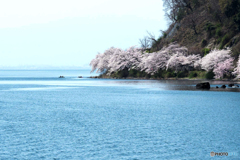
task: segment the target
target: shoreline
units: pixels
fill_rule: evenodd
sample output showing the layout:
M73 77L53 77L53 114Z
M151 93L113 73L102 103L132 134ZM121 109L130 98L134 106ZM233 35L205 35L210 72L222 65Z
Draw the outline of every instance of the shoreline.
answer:
M117 78L113 77L115 78L111 77L105 77L95 76L91 76L87 78L89 78L96 79L94 78L99 79L122 79L137 80L184 80L195 81L193 80L200 81L221 81L236 82L240 82L240 80L228 79L221 79L223 80L217 79L199 79L195 78L197 79L183 78L149 78L141 77L143 78L138 77L140 78L133 77Z

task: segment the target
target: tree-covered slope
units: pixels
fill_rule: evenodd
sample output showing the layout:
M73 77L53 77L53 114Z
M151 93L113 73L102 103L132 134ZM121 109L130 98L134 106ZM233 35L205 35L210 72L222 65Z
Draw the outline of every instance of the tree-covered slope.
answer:
M131 47L127 50L123 50L119 48L110 48L103 53L96 56L96 58L91 61L92 71L96 70L101 73L103 77L124 78L128 77L139 78L181 78L185 77L192 78L213 79L211 78L219 79L228 78L226 79L240 78L240 57L240 0L163 0L165 9L166 17L169 22L169 27L166 31L162 31L162 36L155 38L149 31L147 36L140 40L141 48L137 48Z
M236 59L240 53L240 0L163 0L165 9L166 17L168 20L170 25L167 31L164 31L162 36L151 41L151 51L155 51L165 45L175 41L179 43L179 44L188 48L190 54L200 54L203 56L211 50L215 48L222 49L228 47L232 47L232 54ZM154 37L149 34L149 39L154 39Z

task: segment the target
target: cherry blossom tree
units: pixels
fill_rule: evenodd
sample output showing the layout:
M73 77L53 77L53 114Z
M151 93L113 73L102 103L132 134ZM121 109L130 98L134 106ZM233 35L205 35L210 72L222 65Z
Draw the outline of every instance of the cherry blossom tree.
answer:
M177 53L173 55L172 55L168 61L166 67L167 69L171 69L175 70L175 72L187 70L192 70L194 67L194 63L200 59L200 55L191 55L187 56L182 53Z
M182 46L180 46L180 45L176 43L172 43L170 44L166 47L164 47L160 50L170 55L173 55L177 53L181 53L185 55L188 53L188 49L186 47Z
M134 45L126 50L116 49L114 53L109 60L108 65L109 70L108 74L112 74L110 73L115 72L125 69L138 69L139 63L140 63L142 59L142 55L141 53L142 49L138 48L134 48L136 47Z
M98 68L98 64L100 60L101 55L99 53L98 55L97 53L96 58L92 59L90 63L90 64L92 67L91 73L92 72L93 72Z
M234 67L233 68L233 63L234 59L233 58L229 58L224 61L217 64L216 65L214 68L213 73L214 71L215 77L213 78L218 79L224 78L222 77L225 75L229 75L231 74L230 69L231 71Z
M197 70L201 70L201 66L202 60L200 57L200 59L194 62L194 68Z
M172 56L176 56L176 54L181 54L182 56L187 54L188 50L186 47L181 47L179 44L175 43L171 43L171 44L167 46L162 48L160 51L151 53L145 53L139 66L140 69L141 67L141 71L144 71L150 74L150 73L153 74L157 72L159 70L164 70L169 67L168 64L167 66L169 60L171 57ZM181 64L182 62L183 61L179 61L178 64ZM174 59L177 60L177 61L180 59ZM175 65L173 64L171 63L171 65ZM173 61L174 58L172 58ZM170 65L170 61L169 64Z
M230 71L234 68L233 65L233 63L234 59L230 56L231 50L229 49L225 50L214 50L212 51L204 57L203 57L201 61L201 65L202 69L206 70L207 71L213 71L216 79L220 79L223 78L224 75L230 75Z
M188 49L185 47L183 47L176 43L172 43L165 49L171 56L168 61L166 65L166 69L172 69L176 72L183 70L189 70L190 68L194 68L194 63L199 60L200 60L200 55L187 55L188 53Z
M97 71L95 72L99 73L101 73L107 71L109 68L108 64L109 64L110 57L119 49L112 47L111 48L107 50L102 54L100 54L96 55L96 58L91 61L90 64L92 67L91 73L92 71L93 73L96 69Z
M224 75L229 75L233 68L233 63L234 59L230 56L231 50L214 50L201 59L200 55L188 55L188 49L185 47L183 47L176 43L173 43L165 47L164 47L159 51L151 53L142 52L142 48L137 48L133 46L125 50L118 48L113 47L108 49L104 53L96 55L96 58L92 60L90 64L92 67L92 72L94 71L102 73L104 72L110 75L115 72L123 70L127 70L134 69L144 71L149 74L153 74L161 70L166 70L171 69L176 72L181 71L187 71L195 69L203 69L207 71L214 71L216 79L223 78ZM232 74L237 76L237 78L240 78L240 59L239 57L238 66L234 70Z
M119 71L125 69L135 69L139 70L144 71L150 74L156 73L159 70L164 70L170 68L179 68L179 66L192 66L195 61L199 59L198 56L192 55L186 56L188 51L186 47L182 47L176 43L171 43L169 46L163 47L160 51L151 53L145 53L147 52L142 53L142 48L136 48L134 45L126 50L121 50L123 49L113 47L105 51L104 53L96 55L96 58L92 60L90 64L92 67L92 72L96 70L96 71L101 73L104 72L108 72L108 74Z
M129 59L128 59L131 64L131 68L128 69L140 69L139 66L140 62L141 63L143 56L142 52L142 48L137 48L134 46L131 47L126 50L126 54L130 55L129 56Z
M232 74L236 76L236 79L239 79L240 77L240 55L239 57L236 68L234 68L234 72Z
M112 74L110 73L125 69L126 68L130 68L131 66L131 64L129 60L131 55L124 51L124 50L119 49L115 51L114 55L110 58L108 66L109 70L109 74Z
M201 68L207 71L211 71L215 69L214 68L218 65L216 64L223 62L227 59L231 58L230 54L231 52L232 51L228 49L226 50L214 50L212 51L208 54L202 58L201 63Z
M169 58L169 55L162 51L158 51L160 52L154 52L149 54L145 54L147 55L143 57L141 70L151 74L155 73L159 70L164 70L166 67L167 62Z

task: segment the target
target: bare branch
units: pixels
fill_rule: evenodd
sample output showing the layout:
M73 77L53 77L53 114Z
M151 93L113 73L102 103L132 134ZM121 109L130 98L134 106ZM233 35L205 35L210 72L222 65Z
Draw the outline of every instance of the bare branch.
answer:
M141 45L142 48L145 49L149 48L150 46L150 42L149 38L145 36L143 39L139 39L139 41Z
M155 35L151 34L148 30L147 32L149 36L148 38L152 41L157 42L156 38L155 40Z

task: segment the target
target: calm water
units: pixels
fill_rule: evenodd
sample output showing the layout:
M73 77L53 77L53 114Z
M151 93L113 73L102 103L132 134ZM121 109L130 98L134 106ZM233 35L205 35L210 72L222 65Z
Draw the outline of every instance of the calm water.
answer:
M90 76L89 71L0 71L0 159L102 159L140 159L165 159L169 160L184 159L240 159L240 89L214 89L215 85L228 84L227 82L211 82L213 88L209 91L200 91L195 89L195 85L198 81L118 80L90 79L85 77ZM210 158L210 151L219 152L228 152L229 156ZM65 79L58 79L59 75L65 75ZM80 74L86 78L77 79Z

